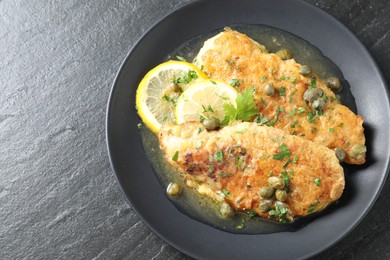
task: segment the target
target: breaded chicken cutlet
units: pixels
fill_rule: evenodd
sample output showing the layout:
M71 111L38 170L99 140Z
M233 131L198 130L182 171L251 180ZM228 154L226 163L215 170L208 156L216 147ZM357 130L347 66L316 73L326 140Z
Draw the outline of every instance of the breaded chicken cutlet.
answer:
M361 164L365 162L366 149L362 117L353 113L349 108L337 102L335 95L314 72L304 76L300 74L301 65L292 59L282 60L278 55L267 53L266 48L245 35L231 29L227 30L206 41L194 61L200 67L207 73L209 77L222 80L226 82L233 82L238 91L242 91L249 87L255 87L255 100L261 115L256 118L256 122L284 130L287 133L303 137L332 149L341 149L345 154L345 162L351 164ZM271 91L268 84L272 84Z
M298 136L293 136L279 129L259 125L252 122L233 123L217 131L207 131L202 123L189 122L179 125L166 123L162 128L159 134L159 142L169 164L179 169L185 179L194 183L198 192L207 196L218 202L226 202L234 209L240 211L254 210L260 217L283 222L291 222L295 216L303 216L320 211L341 196L344 188L344 172L333 150Z

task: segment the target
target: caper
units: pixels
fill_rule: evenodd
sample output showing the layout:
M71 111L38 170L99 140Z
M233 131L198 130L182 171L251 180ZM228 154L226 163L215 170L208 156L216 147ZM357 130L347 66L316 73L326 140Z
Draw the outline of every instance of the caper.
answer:
M306 65L302 65L299 69L299 73L303 76L309 76L312 72L312 71L310 67Z
M321 98L320 98L318 99L317 99L312 102L312 106L315 110L320 111L322 111L324 108L325 104L325 100Z
M342 86L340 79L336 77L330 77L326 79L326 84L332 91L337 92L341 90Z
M273 195L275 191L275 189L271 187L262 187L259 192L259 195L263 198L271 198Z
M346 154L344 149L340 147L337 147L335 150L336 157L337 157L340 162L343 162L345 160Z
M367 149L365 145L361 144L356 144L355 146L354 144L349 152L349 155L353 158L361 158L365 156Z
M181 192L182 191L181 187L178 183L174 182L173 182L169 183L169 184L167 188L167 194L170 196L178 196Z
M312 102L315 100L316 100L323 95L323 90L320 88L310 88L312 89L307 89L304 93L304 100L305 100L311 103Z
M282 60L286 60L294 58L293 57L292 52L290 50L284 49L282 49L278 51L277 50L276 55L278 55Z
M233 211L233 210L229 204L225 202L224 201L221 205L220 209L219 210L220 213L223 218L227 218L232 216L234 212Z
M204 125L207 130L214 130L219 127L219 121L217 118L213 117L210 117L212 118L207 119L206 118L203 122Z
M283 189L285 187L285 183L281 178L274 176L272 176L268 178L268 182L271 187L277 189Z
M287 198L287 192L284 190L276 190L275 195L276 199L279 201L284 202Z
M259 208L260 212L264 213L269 211L272 207L272 201L270 200L266 200L261 202L260 201Z
M265 92L267 96L271 96L274 95L275 91L274 86L272 82L269 83L264 86Z

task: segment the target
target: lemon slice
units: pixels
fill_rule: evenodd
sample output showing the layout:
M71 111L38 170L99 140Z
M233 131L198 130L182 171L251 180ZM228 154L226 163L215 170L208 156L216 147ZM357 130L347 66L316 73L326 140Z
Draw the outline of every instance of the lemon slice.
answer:
M207 77L201 70L194 65L183 61L168 61L157 66L148 72L141 81L138 87L136 95L136 105L138 113L142 120L153 132L158 133L161 127L161 124L166 121L171 122L175 120L175 108L177 100L183 91L187 88L189 84L202 79L206 79Z
M176 111L176 122L179 124L190 121L201 121L208 118L215 117L221 121L225 118L225 113L223 107L224 104L231 104L235 105L235 102L238 92L231 86L222 81L206 79L207 80L200 80L190 85L182 94L177 102Z

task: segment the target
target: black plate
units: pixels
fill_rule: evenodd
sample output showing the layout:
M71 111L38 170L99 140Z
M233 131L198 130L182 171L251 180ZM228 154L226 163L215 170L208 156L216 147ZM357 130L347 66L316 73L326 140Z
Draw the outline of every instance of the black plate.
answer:
M303 1L281 0L272 1L260 0L214 0L193 2L167 16L149 30L134 47L124 62L116 78L109 101L107 115L107 141L111 162L119 182L131 205L146 225L175 248L193 257L210 259L233 258L257 259L271 257L275 259L288 258L304 258L312 256L331 246L350 232L363 218L376 200L386 178L389 165L390 142L388 133L390 119L389 96L385 83L374 61L366 49L350 31L334 18L321 10ZM364 117L368 150L368 161L364 166L351 168L352 172L348 174L345 192L339 204L335 209L314 219L307 225L294 232L286 232L258 235L232 234L211 227L195 220L178 211L165 195L144 153L137 127L139 121L135 108L135 91L140 80L148 70L164 60L166 55L184 42L196 36L222 28L231 24L265 24L282 29L301 37L317 47L338 66L349 83L357 105L358 113Z

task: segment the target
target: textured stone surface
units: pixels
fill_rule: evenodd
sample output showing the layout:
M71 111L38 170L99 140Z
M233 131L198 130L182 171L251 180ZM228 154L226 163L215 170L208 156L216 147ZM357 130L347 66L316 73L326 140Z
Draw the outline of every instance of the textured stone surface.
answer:
M112 173L107 154L105 140L105 113L108 96L116 72L128 52L142 34L152 25L172 10L189 1L185 0L161 1L157 0L103 1L71 0L67 1L21 0L1 0L0 5L0 198L0 259L93 259L123 258L128 259L188 259L151 232L139 219L128 205ZM386 0L339 1L335 0L309 0L334 16L351 29L369 50L377 62L387 81L390 82L390 3ZM360 225L348 236L335 246L315 258L321 259L369 259L390 257L390 229L388 200L390 189L387 184L377 202Z

